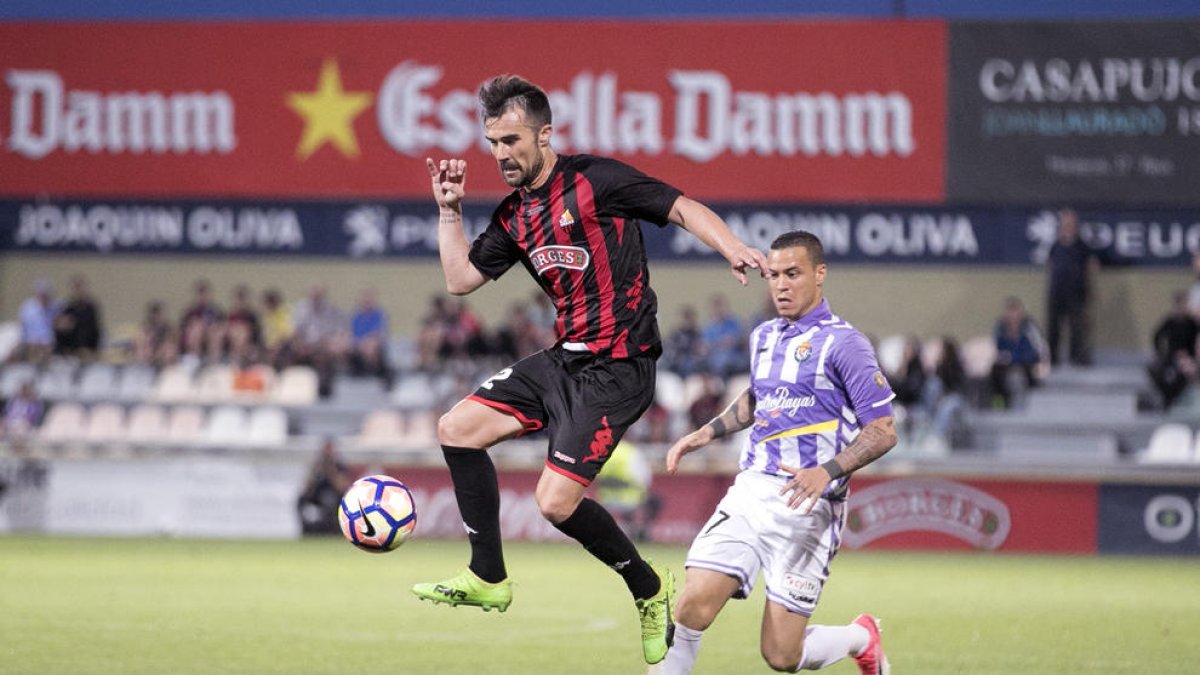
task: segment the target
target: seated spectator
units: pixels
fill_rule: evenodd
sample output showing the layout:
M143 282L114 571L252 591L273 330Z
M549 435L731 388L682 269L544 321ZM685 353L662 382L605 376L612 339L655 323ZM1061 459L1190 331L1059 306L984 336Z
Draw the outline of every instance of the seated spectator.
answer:
M703 385L699 394L691 403L688 410L688 417L691 428L699 428L723 412L721 404L725 393L724 379L710 373L699 375L702 380Z
M552 345L554 341L553 334L532 320L530 308L514 303L510 308L503 325L493 333L489 352L503 362L514 362Z
M379 305L377 292L374 288L362 290L359 301L351 317L350 324L351 354L350 359L351 372L357 375L369 375L384 378L390 377L386 357L386 348L388 339L389 323L388 315Z
M53 296L53 286L47 279L41 278L33 283L33 295L25 300L19 308L19 319L21 334L18 358L36 363L43 363L52 352L55 343L54 322L62 306Z
M226 355L232 363L257 360L262 341L262 330L258 313L252 305L250 289L244 284L239 284L232 290L230 309L225 319L224 344Z
M323 443L309 471L305 484L296 502L302 528L302 533L306 535L329 534L337 534L340 529L337 516L338 505L342 496L352 483L353 478L345 464L338 455L333 440L326 438Z
M927 377L921 358L921 341L915 336L908 336L905 341L904 348L898 371L885 374L895 395L894 401L906 409L910 409L919 404L923 393Z
M487 349L482 322L463 299L454 298L449 301L449 315L441 336L441 342L438 348L438 355L443 360L461 360L485 354Z
M1004 312L997 321L994 330L994 336L997 352L991 375L992 390L1000 407L1007 409L1012 405L1013 395L1010 383L1010 372L1017 370L1024 378L1025 385L1030 388L1036 387L1040 380L1040 370L1049 359L1046 345L1035 323L1027 314L1021 300L1015 297L1008 297L1005 302Z
M966 375L957 341L952 337L946 336L941 339L941 349L937 362L927 378L923 389L921 403L921 415L929 422L923 445L924 451L929 454L944 455L949 451L952 430L965 404Z
M290 347L295 329L290 309L284 304L282 294L278 289L271 288L264 291L262 295L263 308L261 317L262 337L262 344L265 350L264 360L278 368L282 368L290 358Z
M5 405L3 418L0 422L0 438L12 441L24 440L30 433L40 425L44 410L44 404L36 395L32 381L25 381L20 386L16 394Z
M86 280L81 275L74 275L71 280L71 296L56 317L54 322L55 340L55 353L86 358L95 357L99 351L102 331L99 308L95 300L90 294Z
M680 322L670 334L665 342L663 353L665 367L685 378L706 369L705 358L705 343L699 325L697 313L693 306L685 305L681 310Z
M327 396L331 391L333 375L344 368L350 345L349 323L344 313L328 300L326 289L322 286L314 286L307 297L298 302L293 312L295 332L292 344L292 362L313 367L318 374L322 396Z
M174 328L167 319L163 301L155 300L147 304L145 315L134 340L134 357L138 362L161 367L175 362L178 356L178 342L175 338Z
M1188 294L1180 292L1175 294L1172 310L1162 320L1156 329L1152 338L1154 355L1148 370L1151 378L1163 400L1165 409L1171 407L1191 382L1197 380L1197 339L1200 334L1200 325L1188 309Z
M452 320L451 306L449 297L442 295L434 295L429 298L429 308L422 320L417 340L418 360L418 368L424 372L432 372L439 368L441 358L439 354L443 340L443 336Z
M749 366L749 357L746 349L745 338L740 320L731 312L727 299L722 294L714 294L710 299L710 320L702 329L708 371L720 377L726 378L735 374L747 372Z
M182 314L179 325L180 341L180 352L182 357L198 361L202 361L211 357L214 353L219 354L223 347L224 325L224 315L221 309L213 303L211 286L207 279L199 279L193 283L193 298Z

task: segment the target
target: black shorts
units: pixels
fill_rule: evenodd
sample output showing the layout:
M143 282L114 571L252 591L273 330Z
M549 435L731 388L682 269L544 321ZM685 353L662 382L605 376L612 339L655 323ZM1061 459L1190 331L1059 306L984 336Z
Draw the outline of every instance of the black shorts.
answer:
M654 400L656 379L655 358L649 356L615 359L551 348L534 354L499 372L486 381L468 398L516 417L523 425L526 433L545 428L549 436L546 466L584 485L591 483L626 430L638 419Z

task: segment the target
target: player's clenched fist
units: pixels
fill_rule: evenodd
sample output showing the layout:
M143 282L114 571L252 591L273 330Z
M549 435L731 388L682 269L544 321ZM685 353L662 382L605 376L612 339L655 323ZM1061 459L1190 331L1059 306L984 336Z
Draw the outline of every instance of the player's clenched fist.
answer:
M437 163L431 158L427 158L427 165L431 178L433 193L439 208L458 210L462 199L465 193L464 187L465 181L466 161L461 159L444 159Z

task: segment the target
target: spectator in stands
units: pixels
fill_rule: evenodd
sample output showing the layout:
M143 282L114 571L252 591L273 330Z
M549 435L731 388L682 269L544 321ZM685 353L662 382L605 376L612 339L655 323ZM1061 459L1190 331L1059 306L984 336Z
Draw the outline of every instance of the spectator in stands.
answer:
M290 356L290 346L295 330L291 312L288 306L284 303L281 292L275 288L269 288L262 293L262 304L263 308L261 317L262 333L262 343L265 350L264 361L281 368Z
M492 345L489 352L503 362L514 362L552 345L554 341L553 333L534 322L533 317L537 311L515 302L510 308L504 323L492 336Z
M1072 365L1085 366L1091 363L1091 344L1089 306L1099 265L1098 257L1081 238L1077 214L1071 209L1065 208L1059 211L1058 238L1049 250L1046 265L1047 287L1047 336L1051 365L1058 365L1061 360L1059 350L1062 325L1066 322L1069 332L1069 360Z
M294 309L295 333L292 345L292 362L313 367L319 376L322 395L327 396L331 390L333 375L344 367L350 344L349 323L344 312L328 300L326 288L320 285L312 287L308 296L300 300Z
M1197 339L1200 334L1200 324L1189 310L1188 303L1189 295L1179 291L1174 296L1173 308L1160 322L1153 335L1154 356L1149 369L1149 374L1164 402L1164 407L1169 408L1191 383L1197 380Z
M442 360L466 359L471 357L485 354L487 349L481 321L464 300L455 298L449 300L449 316L442 333L438 353Z
M723 294L713 294L710 299L710 308L711 318L702 331L708 371L720 377L728 377L735 374L746 372L749 366L749 360L744 342L745 338L741 322L731 311L727 300Z
M33 282L33 294L22 303L19 309L19 318L21 333L21 339L18 358L37 363L45 361L51 353L55 344L54 321L61 308L61 304L53 298L53 287L48 279L40 278Z
M21 383L16 394L5 403L3 418L0 422L0 438L10 441L21 441L40 425L44 410L44 404L36 395L32 381L26 381Z
M193 283L193 299L184 311L179 324L181 356L196 361L202 361L215 351L219 351L220 344L216 347L211 346L212 340L223 342L224 328L224 315L221 309L213 302L211 285L207 279L199 279Z
M175 330L167 318L163 302L159 300L153 300L147 304L145 315L134 340L135 359L139 362L159 367L174 363L178 356L178 342L175 338Z
M921 341L916 335L910 335L905 339L904 348L898 371L885 374L895 395L894 402L904 407L906 411L911 409L919 404L924 390L927 377L921 358Z
M706 369L705 356L705 343L700 328L696 309L691 305L684 305L681 310L680 322L670 334L664 344L663 366L685 378Z
M97 303L89 291L86 279L80 275L74 275L71 280L71 297L55 318L55 352L59 354L89 358L95 357L99 353L102 331L100 313Z
M339 530L337 510L341 497L353 482L353 477L338 454L333 440L327 437L323 442L318 454L310 468L305 484L299 496L297 504L303 535L336 534Z
M651 489L653 474L651 466L645 455L638 446L626 439L622 439L618 443L596 479L598 501L610 512L627 535L636 541L647 541L653 524L661 508L661 499Z
M440 362L440 351L443 339L443 335L452 320L452 313L450 299L444 295L434 295L429 298L429 309L423 318L417 341L418 357L418 368L425 372L431 372L438 369Z
M996 358L991 371L991 387L999 406L1006 409L1012 406L1013 394L1010 384L1010 371L1019 371L1024 377L1025 386L1031 388L1038 385L1041 368L1047 360L1045 344L1035 323L1028 315L1021 300L1015 297L1008 297L1005 301L1004 311L994 326L994 337L996 348Z
M369 375L388 379L390 375L386 357L386 349L389 333L389 318L386 312L378 303L378 291L372 287L361 291L358 303L350 319L351 354L350 359L351 372L357 375Z
M725 385L723 379L711 373L704 373L696 376L700 378L702 385L699 393L691 403L688 410L688 418L691 426L697 427L701 426L719 415L723 411L722 403L725 392Z
M937 360L923 387L921 406L922 416L928 420L927 432L923 444L923 449L927 454L944 455L949 451L952 430L965 404L966 375L958 343L953 337L943 336L940 341Z
M237 284L231 294L231 305L225 321L225 349L229 360L234 363L239 363L257 360L262 343L262 329L257 310L253 307L250 289L244 284Z

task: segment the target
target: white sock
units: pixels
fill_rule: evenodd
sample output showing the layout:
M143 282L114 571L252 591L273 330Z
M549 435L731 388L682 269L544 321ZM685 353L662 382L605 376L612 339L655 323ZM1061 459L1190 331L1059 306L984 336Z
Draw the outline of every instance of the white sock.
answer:
M848 656L861 653L869 643L870 635L865 628L856 623L843 626L814 625L806 629L803 653L797 670L815 670L824 668L837 662Z
M703 635L702 631L692 629L676 621L673 644L660 666L659 674L664 675L687 675L691 672L699 653L701 639Z

